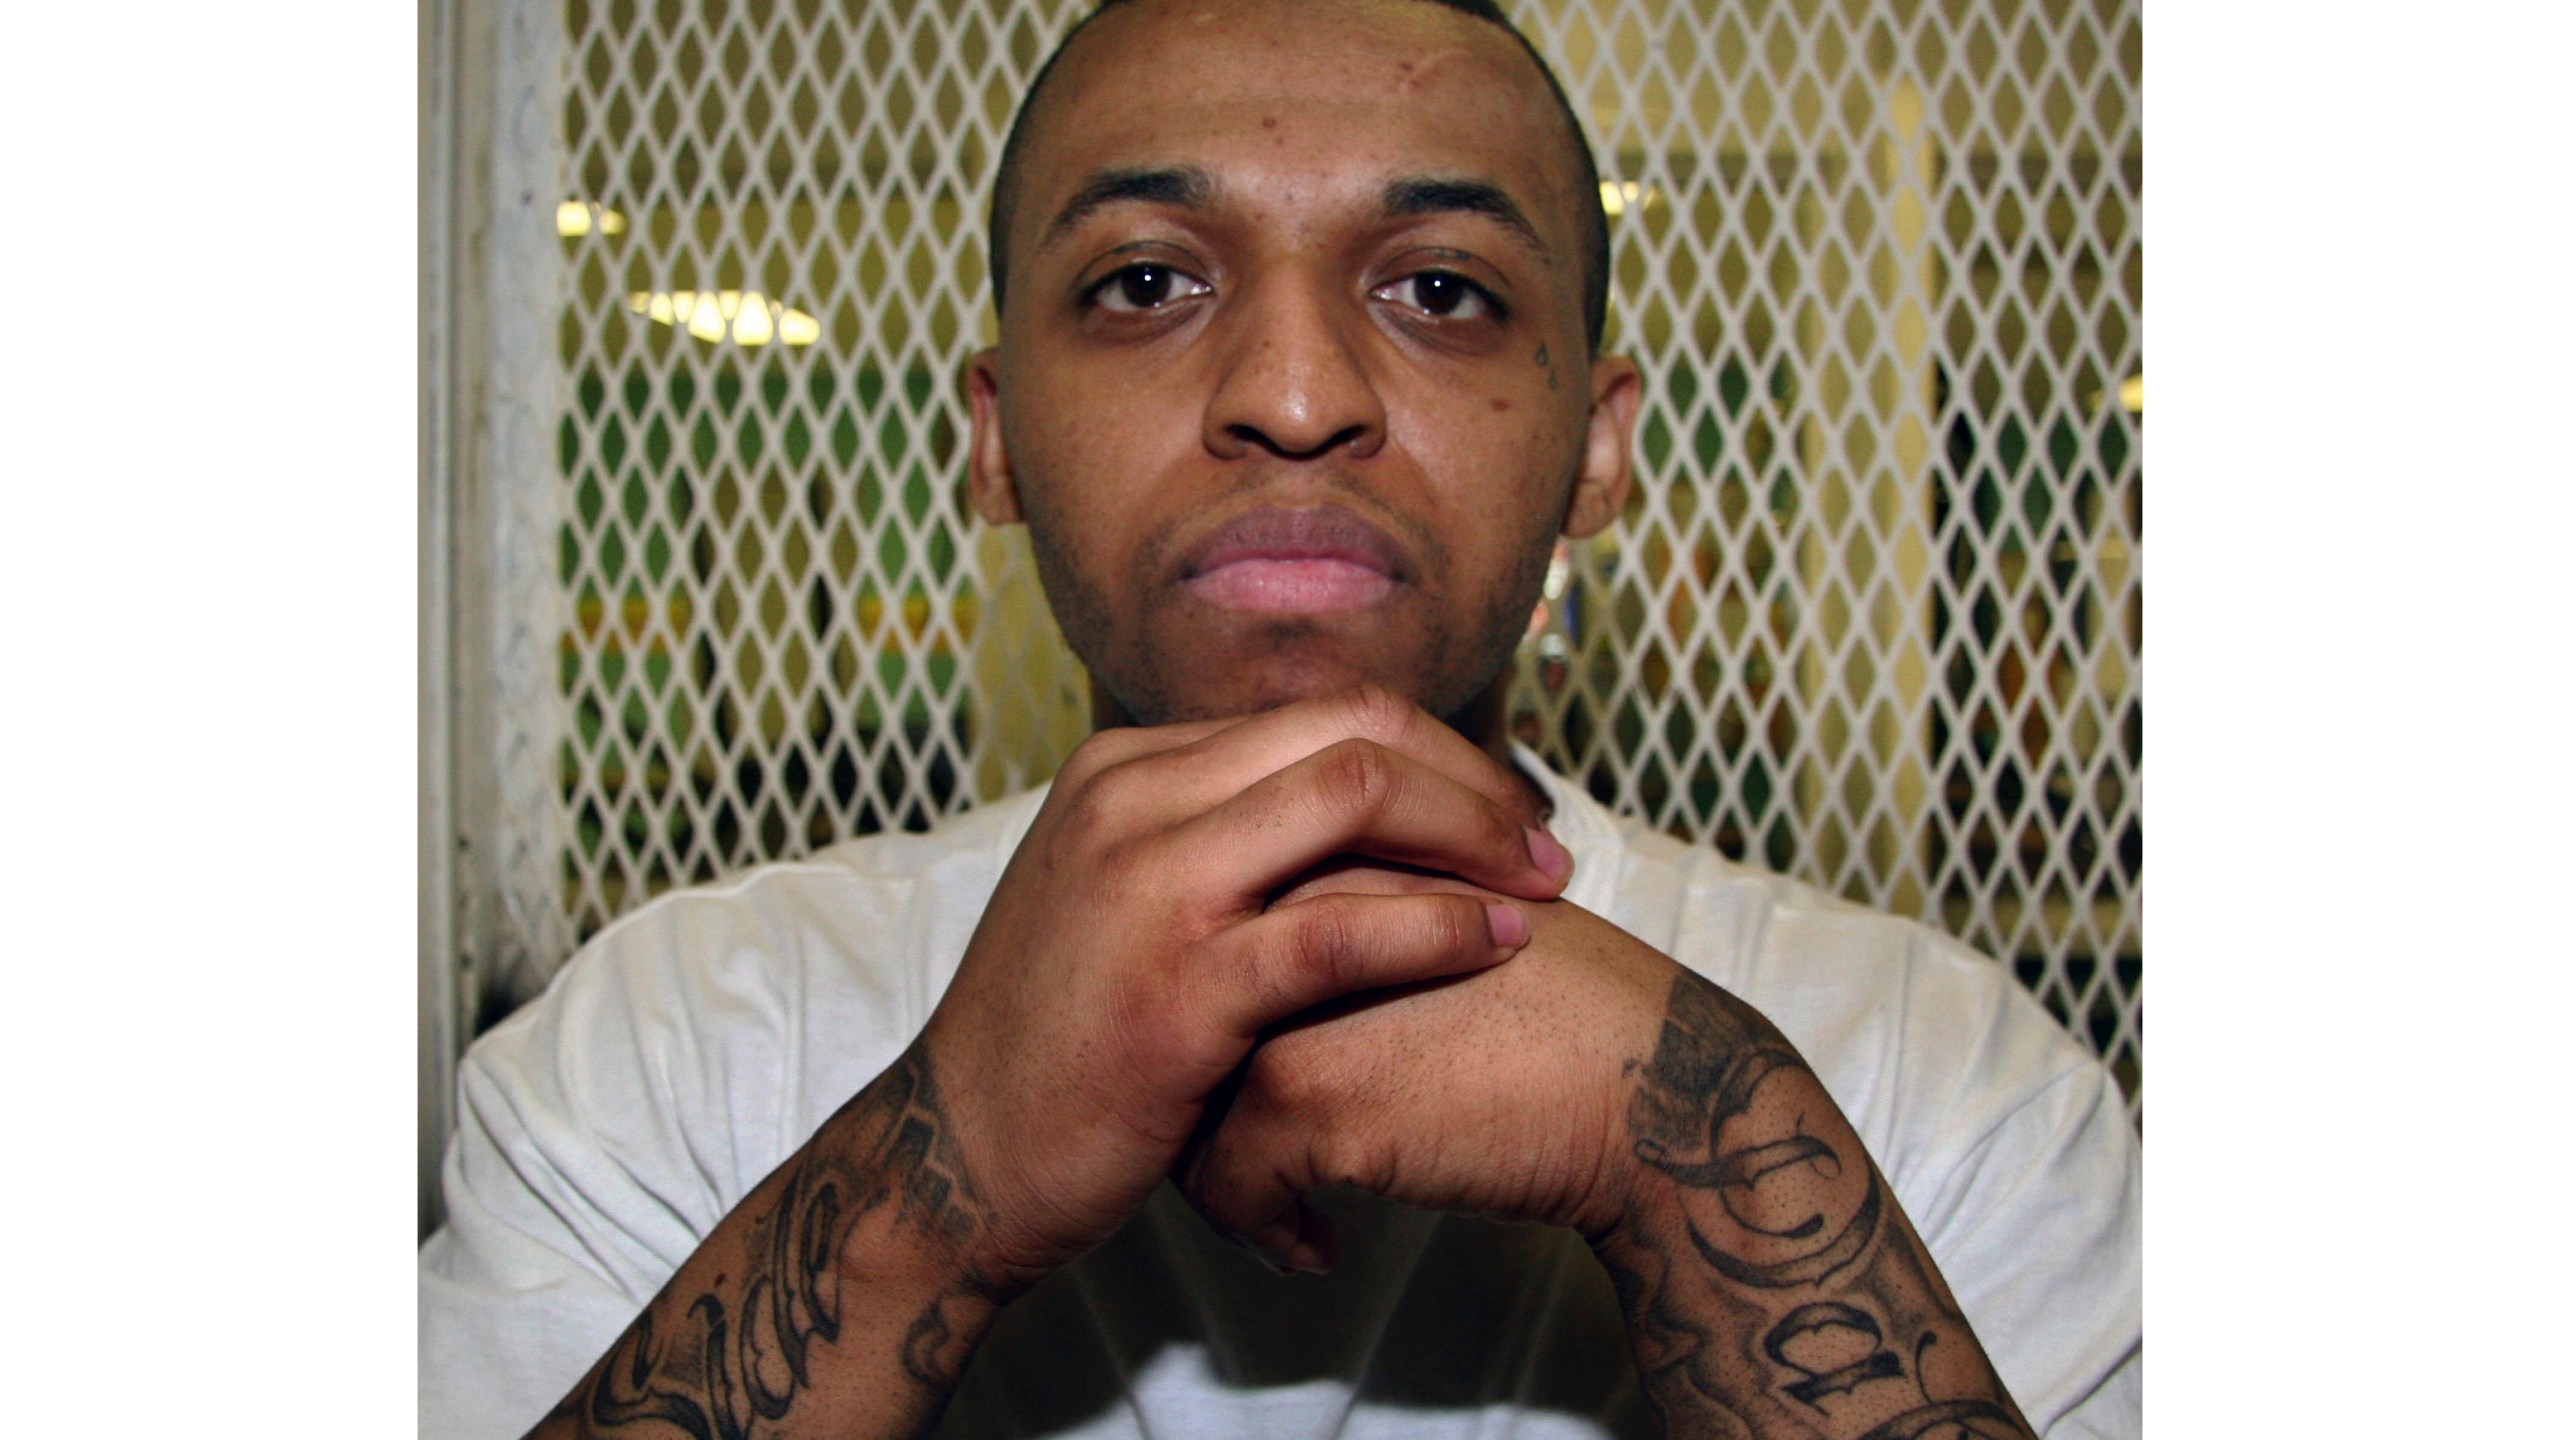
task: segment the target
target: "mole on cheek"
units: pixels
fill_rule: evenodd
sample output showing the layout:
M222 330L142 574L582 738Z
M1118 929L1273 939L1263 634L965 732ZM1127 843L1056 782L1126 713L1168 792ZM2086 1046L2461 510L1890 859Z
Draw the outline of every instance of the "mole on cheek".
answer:
M1276 117L1272 116L1266 116L1260 121L1261 128L1268 130L1276 128Z
M1490 408L1497 413L1506 412L1510 407L1510 401L1499 397L1493 397L1490 402Z

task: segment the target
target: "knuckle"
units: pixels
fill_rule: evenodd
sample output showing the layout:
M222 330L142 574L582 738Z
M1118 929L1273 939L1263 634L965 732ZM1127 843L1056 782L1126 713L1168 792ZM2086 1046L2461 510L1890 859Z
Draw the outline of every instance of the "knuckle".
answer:
M1392 796L1396 782L1396 771L1389 749L1368 738L1354 738L1335 743L1326 753L1326 786L1347 812L1369 816L1383 809Z
M1477 834L1477 841L1487 854L1533 865L1523 824L1518 818L1493 799L1471 794L1465 807Z
M1320 1147L1315 1162L1321 1180L1327 1183L1347 1186L1371 1193L1383 1193L1392 1189L1395 1169L1394 1156L1389 1148L1363 1135L1335 1135Z
M1120 776L1125 783L1133 766L1142 774L1147 770L1146 762L1168 751L1158 733L1140 727L1126 726L1096 731L1076 746L1061 769L1057 783L1063 787L1071 780L1079 787L1089 786L1107 776Z
M1244 1086L1239 1091L1228 1121L1240 1141L1267 1131L1281 1116L1304 1115L1316 1108L1319 1096L1320 1067L1310 1064L1304 1049L1275 1041L1266 1043L1255 1056Z
M1050 842L1051 863L1082 886L1081 898L1105 909L1115 909L1146 896L1142 837L1130 833L1110 798L1086 792L1073 797L1058 817Z
M1353 971L1358 937L1348 908L1337 901L1317 902L1298 907L1301 916L1290 958L1302 985L1328 995L1336 992Z
M1075 804L1087 824L1098 833L1116 835L1122 833L1135 816L1145 785L1145 778L1133 762L1122 761L1096 771L1077 794Z
M1425 943L1442 955L1463 954L1476 948L1488 932L1482 903L1468 897L1446 895L1428 897Z
M1052 853L1062 858L1081 857L1096 859L1107 849L1108 830L1104 814L1089 791L1079 791L1068 798L1056 817Z
M1097 774L1122 760L1125 741L1117 729L1097 731L1074 747L1061 766L1056 779L1057 789L1077 791Z

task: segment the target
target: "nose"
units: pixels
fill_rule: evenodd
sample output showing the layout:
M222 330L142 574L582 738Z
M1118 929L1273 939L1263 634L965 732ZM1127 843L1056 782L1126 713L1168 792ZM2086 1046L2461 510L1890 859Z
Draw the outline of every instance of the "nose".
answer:
M1295 284L1273 280L1234 315L1229 354L1204 417L1204 441L1220 459L1242 459L1259 452L1294 461L1336 456L1363 458L1376 453L1386 440L1386 409L1364 366L1356 344L1357 328L1367 322L1355 305L1330 299L1318 283Z

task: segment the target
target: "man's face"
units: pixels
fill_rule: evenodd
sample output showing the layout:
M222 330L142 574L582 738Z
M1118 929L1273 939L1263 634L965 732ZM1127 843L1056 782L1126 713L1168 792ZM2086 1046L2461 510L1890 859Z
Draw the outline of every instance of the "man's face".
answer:
M1582 328L1574 166L1559 111L1525 54L1490 24L1410 0L1162 0L1105 13L1053 70L1021 155L1002 346L972 363L972 494L989 520L1027 520L1052 609L1095 680L1100 713L1148 724L1249 712L1368 680L1450 717L1494 682L1525 624L1556 535L1596 532L1623 503L1636 381L1625 361L1591 362Z

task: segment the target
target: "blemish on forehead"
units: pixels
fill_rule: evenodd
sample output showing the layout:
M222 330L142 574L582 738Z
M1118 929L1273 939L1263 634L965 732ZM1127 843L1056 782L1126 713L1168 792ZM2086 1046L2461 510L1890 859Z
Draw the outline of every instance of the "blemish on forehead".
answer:
M1419 64L1409 60L1398 60L1397 65L1397 87L1400 92L1412 93L1433 82L1435 73L1453 66L1462 66L1471 58L1466 50L1458 46L1436 50Z

